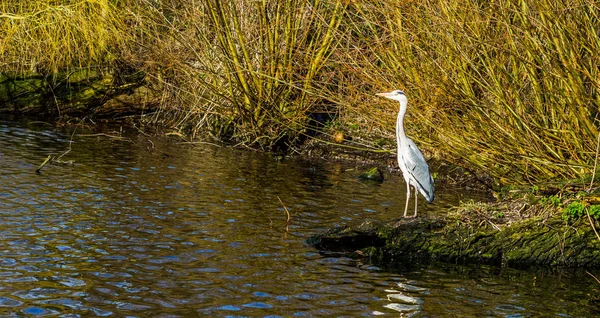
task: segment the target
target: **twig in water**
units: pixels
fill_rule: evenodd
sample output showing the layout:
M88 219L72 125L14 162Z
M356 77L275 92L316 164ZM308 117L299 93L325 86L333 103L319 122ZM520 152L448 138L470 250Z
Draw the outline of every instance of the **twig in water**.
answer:
M54 159L54 157L50 155L48 155L48 156L43 162L35 171L35 172L39 174L40 173L42 168L50 161Z
M291 220L291 216L288 210L285 205L279 197L278 195L277 197L279 201L282 205L287 215L287 218L286 223L289 224Z
M149 151L153 150L155 147L153 142L151 141L153 140L148 139L147 140L150 144L150 146L148 148Z
M77 126L76 126L72 133L69 141L69 145L68 150L63 153L59 156L52 159L52 163L55 162L62 164L73 164L73 161L64 161L60 160L63 156L69 153L72 149L73 138L75 134Z
M195 141L193 142L187 142L185 143L192 144L205 144L215 146L221 148L222 146L218 144L209 142L199 141Z
M186 137L182 134L178 132L169 132L164 134L166 135L164 136L169 136L173 135L178 137L186 142L189 142Z
M600 147L600 133L599 131L597 142L596 152L595 157L594 165L592 177L588 191L589 192L591 191L595 177L598 160L598 158Z
M104 133L96 133L94 134L78 134L79 137L93 137L102 136L111 138L121 140L132 142L132 141L130 138L119 136L112 135Z
M71 161L65 162L60 160L63 156L70 152L72 148L73 138L74 135L76 131L74 128L73 132L69 141L69 145L68 150L63 153L59 156L58 157L49 155L48 156L41 165L37 168L35 172L39 174L41 170L48 162L53 163L55 162L65 164L70 164L74 163Z

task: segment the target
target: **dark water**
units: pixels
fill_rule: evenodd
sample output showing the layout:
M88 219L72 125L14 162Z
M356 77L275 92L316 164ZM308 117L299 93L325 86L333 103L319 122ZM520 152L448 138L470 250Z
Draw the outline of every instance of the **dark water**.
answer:
M127 140L98 136L74 136L71 151L61 160L74 160L74 165L47 165L38 176L34 171L47 155L61 153L68 150L70 135L43 128L43 124L0 121L0 316L125 317L264 316L476 316L592 316L599 312L599 283L585 273L554 274L483 266L419 265L393 270L321 253L305 243L307 238L332 226L360 222L367 219L386 220L399 215L404 203L402 182L397 175L386 174L387 180L382 185L357 181L358 171L338 164L282 159L266 154L228 149L205 144L192 146L136 134ZM439 190L434 205L420 205L421 213L445 213L445 209L464 198L458 192ZM286 224L286 214L279 197L293 216L290 225Z

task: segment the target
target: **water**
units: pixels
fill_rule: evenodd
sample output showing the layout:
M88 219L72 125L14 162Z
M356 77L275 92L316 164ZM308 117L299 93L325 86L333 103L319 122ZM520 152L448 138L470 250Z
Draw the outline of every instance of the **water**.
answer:
M276 317L349 316L549 316L590 316L600 312L599 283L585 273L551 274L545 271L528 271L482 266L464 266L443 264L421 265L406 264L405 269L387 269L336 255L321 253L305 243L307 238L332 226L357 223L367 219L385 220L399 216L404 204L402 180L386 172L387 181L382 184L362 182L355 177L361 172L341 164L284 159L267 154L223 148L208 144L184 145L162 138L133 134L124 139L101 136L74 136L71 150L61 160L74 160L74 165L48 165L38 175L34 171L48 154L63 154L69 147L70 134L54 131L39 123L0 121L0 316L121 317L266 316ZM420 205L420 213L442 213L463 198L461 193L440 189L434 205ZM288 225L285 207L292 217Z

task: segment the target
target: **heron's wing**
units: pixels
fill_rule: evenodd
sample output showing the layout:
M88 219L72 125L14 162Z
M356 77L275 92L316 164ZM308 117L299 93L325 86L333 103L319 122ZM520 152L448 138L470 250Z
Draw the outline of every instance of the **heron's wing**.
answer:
M418 189L429 202L433 201L434 195L434 187L433 180L430 174L428 165L423 155L414 142L407 138L406 148L404 146L402 156L408 172L410 174L410 178L415 182Z

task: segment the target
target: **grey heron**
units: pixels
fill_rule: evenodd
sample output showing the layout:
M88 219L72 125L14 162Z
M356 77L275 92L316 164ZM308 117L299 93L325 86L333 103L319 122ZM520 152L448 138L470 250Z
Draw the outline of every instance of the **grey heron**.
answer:
M387 93L377 93L376 95L399 101L400 107L396 124L396 135L398 147L398 153L397 158L399 166L402 172L407 185L406 202L404 212L404 217L406 217L411 192L409 187L412 186L422 194L430 204L434 199L434 182L429 170L428 165L423 155L414 142L406 136L404 129L404 118L407 108L408 103L407 98L403 92L399 90L395 90ZM417 216L417 202L418 194L415 193L415 209L413 217Z

